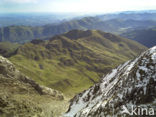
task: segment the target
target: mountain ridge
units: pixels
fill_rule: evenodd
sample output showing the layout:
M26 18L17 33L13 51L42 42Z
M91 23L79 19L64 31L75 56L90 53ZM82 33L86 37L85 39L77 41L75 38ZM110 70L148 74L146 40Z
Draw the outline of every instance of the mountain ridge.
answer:
M30 77L31 77L36 81L44 85L61 91L65 93L76 93L83 89L85 89L89 87L99 80L101 76L109 71L114 67L123 62L129 59L134 57L141 52L147 49L147 48L134 41L129 40L109 33L101 32L94 30L82 31L78 30L74 30L74 33L78 33L80 36L75 35L74 39L70 39L71 35L73 36L73 32L71 31L64 34L55 36L46 41L40 40L34 40L21 46L17 49L16 54L9 58L20 70ZM84 81L87 85L82 85ZM88 34L89 31L89 36Z
M97 17L86 17L79 19L75 19L68 21L63 22L58 24L52 24L41 26L32 27L30 26L12 26L4 27L0 28L0 41L4 41L17 42L22 43L30 41L34 39L49 39L49 37L67 32L71 30L77 29L82 30L86 30L90 29L91 30L96 29L94 30L99 30L112 33L119 34L125 31L125 30L134 29L140 27L144 28L149 27L155 26L156 24L156 22L153 20L139 20L129 19L125 20L121 19L112 19L104 21L101 19Z

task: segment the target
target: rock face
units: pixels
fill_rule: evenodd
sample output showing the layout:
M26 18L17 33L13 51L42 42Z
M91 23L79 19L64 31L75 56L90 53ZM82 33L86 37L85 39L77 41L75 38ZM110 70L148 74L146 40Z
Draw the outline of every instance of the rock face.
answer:
M156 46L148 50L143 53L133 61L129 61L113 70L112 71L111 73L102 78L101 82L98 83L92 87L77 95L71 100L71 103L69 109L65 115L63 116L68 117L113 117L111 116L119 117L124 116L128 117L133 115L136 116L140 115L142 116L147 115L151 115L156 114L155 109L156 111ZM146 109L143 112L142 109Z
M62 100L64 99L63 94L55 90L42 86L41 86L34 81L29 78L18 71L12 63L4 57L0 56L0 116L5 117L34 117L32 116L39 117L44 117L45 115L44 111L42 107L41 101L49 99L56 100Z

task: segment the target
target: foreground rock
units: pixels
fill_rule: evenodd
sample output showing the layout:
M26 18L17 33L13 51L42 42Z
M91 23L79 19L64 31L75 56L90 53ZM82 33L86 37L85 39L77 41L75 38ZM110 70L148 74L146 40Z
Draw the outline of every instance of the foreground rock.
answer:
M46 108L50 105L46 105L52 103L54 104L54 102L57 103L57 101L63 101L64 97L62 93L58 91L42 86L41 86L34 81L29 78L18 71L12 63L5 58L1 56L0 57L0 116L5 117L50 117L54 115L54 111Z
M101 82L97 84L85 91L75 96L71 101L71 103L68 111L65 115L65 117L113 117L111 116L119 117L123 116L127 117L132 116L147 116L156 115L156 61L156 46L152 48L143 53L133 61L129 61L113 70L110 74L106 75L101 81Z

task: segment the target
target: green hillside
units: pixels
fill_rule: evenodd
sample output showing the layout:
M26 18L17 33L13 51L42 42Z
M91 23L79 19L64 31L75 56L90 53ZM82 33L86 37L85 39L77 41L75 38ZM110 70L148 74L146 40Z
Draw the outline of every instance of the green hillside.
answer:
M101 76L105 75L102 73L107 73L113 68L127 60L131 59L138 55L138 54L147 48L136 42L131 40L125 39L121 37L107 33L95 30L89 30L85 31L77 30L73 30L69 32L59 35L53 37L49 40L45 41L39 40L34 40L19 47L15 55L9 58L17 67L17 68L28 76L32 78L39 83L46 86L59 90L68 95L72 95L86 89L98 81Z
M15 54L15 52L20 45L21 44L7 42L0 42L0 55L5 56L3 57L8 57L14 54Z

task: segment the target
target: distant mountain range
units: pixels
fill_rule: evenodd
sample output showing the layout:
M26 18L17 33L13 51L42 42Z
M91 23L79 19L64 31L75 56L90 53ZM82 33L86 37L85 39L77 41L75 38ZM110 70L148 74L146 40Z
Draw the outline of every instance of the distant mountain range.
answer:
M22 26L20 25L27 26L42 26L48 24L57 23L67 20L69 20L80 15L72 13L0 13L0 27L13 26L13 25L16 26Z
M96 16L99 18L103 20L118 19L127 20L131 20L129 19L134 20L143 20L141 21L147 20L151 20L155 21L156 19L156 10L152 10L154 11L130 11L117 13L111 14L107 14Z
M24 73L28 76L32 78L39 83L52 88L59 90L68 95L72 95L81 91L89 87L95 83L98 82L100 77L104 74L108 73L111 69L127 60L131 59L138 55L142 51L146 50L146 47L134 41L123 38L122 37L96 30L89 30L85 31L79 30L72 30L72 31L59 35L53 37L46 41L40 40L34 40L28 43L21 45L16 49L14 54L12 54L9 58L17 67L20 71Z
M129 20L127 19L136 20L156 20L156 10L146 10L142 11L129 11L119 12L103 14L95 15L97 14L91 14L73 13L38 13L40 12L36 13L0 13L0 27L13 26L22 26L20 25L27 26L42 26L47 24L58 23L73 19L80 19L83 17L88 17L90 16L99 18L104 21L114 19L118 19Z
M152 47L156 45L156 27L152 28L146 29L138 29L130 31L128 31L120 35L126 38L128 38L136 41L146 46L147 47Z
M21 42L19 43L21 43L33 40L31 39L42 38L48 38L54 35L59 34L70 31L70 30L77 29L85 30L90 29L96 29L108 32L119 33L123 32L130 29L134 29L140 27L145 28L149 27L154 26L156 25L156 21L147 21L129 20L124 20L114 19L106 21L103 21L98 18L92 17L88 17L78 20L73 20L61 23L61 24L50 25L46 25L41 27L37 27L19 26L12 26L8 27L0 28L0 41Z
M71 103L69 109L65 115L63 116L66 117L111 117L115 116L116 117L120 117L124 116L125 117L138 116L142 117L147 116L155 116L156 101L156 74L155 70L156 66L156 46L152 48L143 53L135 59L131 61L127 61L127 62L119 66L111 72L101 79L101 81L90 88L77 95L72 99L71 98Z

